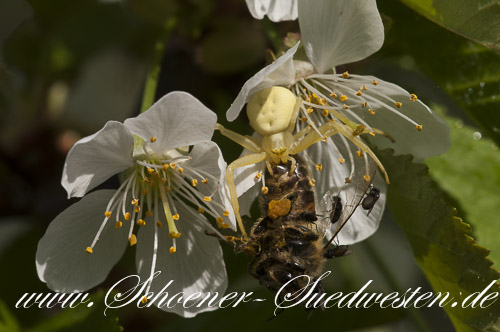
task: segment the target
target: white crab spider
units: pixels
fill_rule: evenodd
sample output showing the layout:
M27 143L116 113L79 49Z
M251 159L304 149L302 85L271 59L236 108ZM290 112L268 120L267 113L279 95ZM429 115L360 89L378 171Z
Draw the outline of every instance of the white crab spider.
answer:
M271 164L285 163L290 160L292 164L290 175L295 169L295 159L291 156L303 151L313 144L322 141L326 141L327 137L337 134L341 134L351 141L362 151L369 155L377 164L384 175L387 183L389 183L387 174L382 164L371 150L358 136L366 131L362 128L358 130L354 130L349 126L339 121L332 120L317 128L309 126L293 134L302 99L296 96L287 88L275 86L258 91L252 95L247 105L247 113L250 125L262 138L260 142L254 138L242 135L225 128L221 124L216 124L216 130L253 153L241 157L233 162L227 167L226 178L230 194L231 203L243 238L247 237L239 211L239 206L234 178L234 169L258 163L264 161L270 174L272 174ZM365 180L370 182L370 177L365 174Z

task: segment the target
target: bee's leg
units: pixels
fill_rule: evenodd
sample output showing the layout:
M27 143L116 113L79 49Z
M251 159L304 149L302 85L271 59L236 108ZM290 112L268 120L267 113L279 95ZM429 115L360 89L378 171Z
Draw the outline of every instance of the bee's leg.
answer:
M351 252L346 245L338 245L333 248L325 250L324 257L328 259L331 259L335 257L340 257L345 256L350 254Z
M248 238L245 230L243 224L239 211L239 206L234 177L234 170L241 167L256 164L266 159L267 154L265 152L261 152L240 157L231 163L227 168L226 177L226 181L228 185L230 196L231 203L235 214L238 225L243 236L243 238Z

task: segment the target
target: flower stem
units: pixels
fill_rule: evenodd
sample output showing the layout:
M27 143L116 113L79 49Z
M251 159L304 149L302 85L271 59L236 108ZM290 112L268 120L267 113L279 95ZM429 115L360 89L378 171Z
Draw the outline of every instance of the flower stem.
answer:
M163 33L161 39L157 40L154 47L152 63L147 74L146 79L143 95L140 114L144 112L154 103L159 77L160 75L162 62L166 44L171 32L176 25L178 21L174 18L170 18L166 20Z

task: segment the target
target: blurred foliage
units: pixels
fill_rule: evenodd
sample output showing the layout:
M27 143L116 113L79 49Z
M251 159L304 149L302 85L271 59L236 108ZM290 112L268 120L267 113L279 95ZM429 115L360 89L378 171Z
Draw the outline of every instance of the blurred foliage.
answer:
M249 258L234 254L230 246L224 248L230 281L229 291L255 291L255 296L267 300L199 315L193 319L184 319L157 309L139 310L132 305L103 316L99 292L92 293L96 306L75 311L65 310L15 309L14 305L25 292L50 292L38 279L34 262L37 243L50 221L70 203L59 183L65 155L76 140L94 132L111 119L121 121L139 112L145 80L159 42L165 43L156 99L172 90L183 90L191 93L216 112L222 124L243 133L251 133L244 116L227 125L224 113L245 81L265 64L266 48L277 47L277 39L299 31L297 22L254 21L242 0L72 0L0 0L0 236L0 264L5 272L0 275L0 331L34 330L109 331L123 327L127 331L205 330L209 328L227 331L314 329L406 331L451 330L450 322L441 308L410 310L368 309L314 311L311 317L302 309L288 310L266 324L274 311L273 298L247 272ZM453 31L493 48L498 48L497 1L401 1L393 1L378 1L386 29L386 41L381 51L363 62L352 64L348 71L374 74L416 92L422 100L442 105L448 114L453 144L448 153L429 160L430 173L445 192L442 196L421 165L411 164L407 158L386 156L391 175L390 204L392 215L404 233L393 225L390 212L386 213L382 227L370 240L352 247L353 255L328 263L335 276L325 283L326 293L355 291L372 278L373 291L393 292L421 286L428 291L430 286L415 264L405 234L420 265L434 290L468 293L480 290L486 281L496 279L484 246L493 251L489 257L498 263L500 224L497 216L500 197L499 150L490 142L500 143L500 60L497 54L446 29ZM493 323L500 313L496 302L490 310L474 311L447 308L456 328L479 329ZM134 271L133 247L101 286L105 290L117 280ZM214 140L220 145L227 161L235 160L242 149L216 133ZM472 224L472 229L451 215L452 210L441 201L441 197L457 208L459 215ZM408 8L410 7L444 27L438 26ZM483 135L479 141L471 138L477 130ZM176 22L169 34L167 22ZM115 187L114 179L103 186ZM455 118L465 125L458 129ZM479 240L474 245L471 235ZM420 232L428 228L433 232Z

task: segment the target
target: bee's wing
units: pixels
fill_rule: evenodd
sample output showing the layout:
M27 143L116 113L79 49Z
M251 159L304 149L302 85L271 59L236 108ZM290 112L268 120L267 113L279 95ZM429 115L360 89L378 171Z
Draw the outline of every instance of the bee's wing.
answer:
M328 224L327 228L331 230L332 235L326 244L325 247L329 245L334 240L345 225L349 220L361 202L374 179L376 175L377 167L375 162L371 158L367 157L365 159L364 167L357 167L356 170L351 178L349 183L346 183L342 186L337 195L340 197L342 205L342 212L338 221L333 224Z

